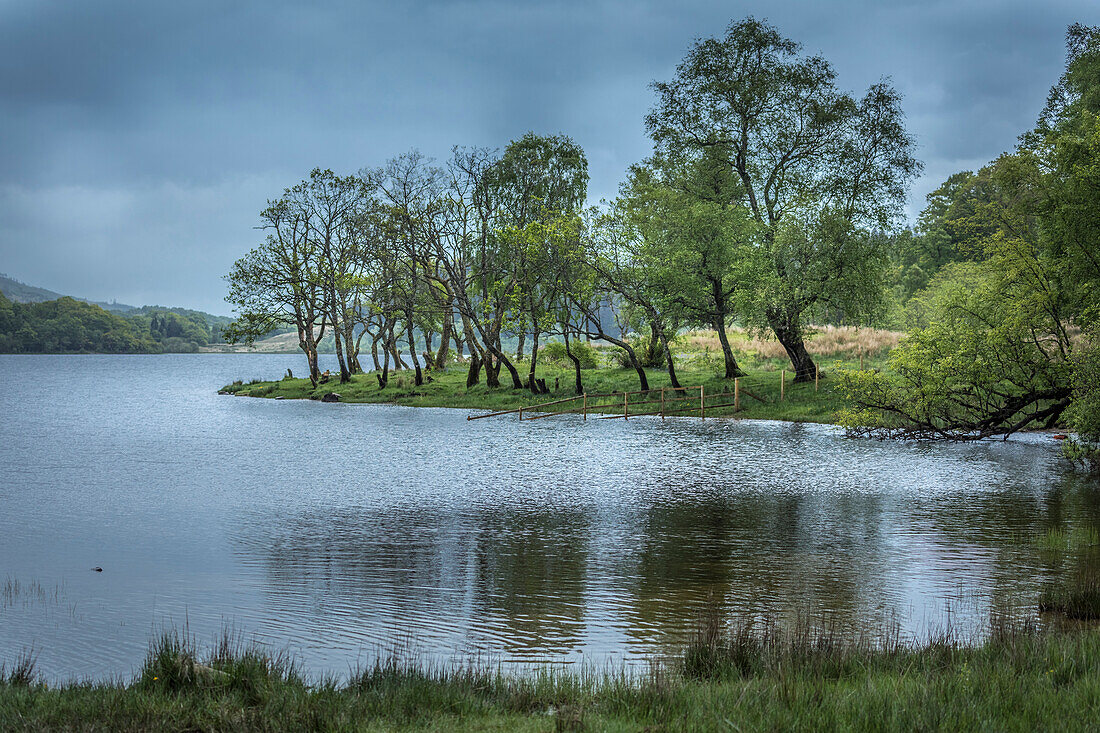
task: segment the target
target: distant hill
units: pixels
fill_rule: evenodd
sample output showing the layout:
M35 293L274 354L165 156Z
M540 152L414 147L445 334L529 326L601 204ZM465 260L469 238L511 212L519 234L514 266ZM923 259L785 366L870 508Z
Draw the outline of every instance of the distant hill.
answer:
M150 315L154 312L168 311L187 317L201 316L211 325L224 326L231 322L232 318L184 308L155 305L141 307L115 302L94 301L76 296L68 296L43 288L26 284L0 272L0 292L14 303L37 303L56 300L62 297L71 297L75 300L95 305L109 312L130 315Z
M138 307L119 303L96 302L62 295L44 288L28 285L5 275L0 276L0 352L32 353L79 352L127 353L192 352L222 341L222 331L233 319L190 309L155 305Z
M68 296L43 288L26 284L0 272L0 292L13 302L18 303L37 303L56 300L62 297L71 297L75 300L96 305L105 310L117 313L125 313L138 309L134 306L113 302L101 302L73 296Z
M61 298L61 294L42 288L28 285L0 273L0 290L9 300L19 303L35 303Z

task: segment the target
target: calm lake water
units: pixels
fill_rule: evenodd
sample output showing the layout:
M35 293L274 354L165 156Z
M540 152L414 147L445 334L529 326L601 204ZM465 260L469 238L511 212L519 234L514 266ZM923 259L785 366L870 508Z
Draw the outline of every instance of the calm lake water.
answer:
M896 624L915 637L946 625L978 628L992 609L1031 616L1039 590L1060 571L1032 540L1050 527L1099 526L1100 489L1071 470L1048 435L977 445L925 445L847 440L833 427L691 418L587 421L571 417L521 423L509 418L467 422L465 411L217 397L216 388L237 378L273 378L305 364L297 355L0 356L0 663L33 646L42 672L52 678L129 676L139 665L152 635L164 627L183 627L204 643L228 626L275 649L290 649L309 672L343 674L396 647L439 659L479 654L507 663L640 660L674 651L707 613L805 615L845 624Z

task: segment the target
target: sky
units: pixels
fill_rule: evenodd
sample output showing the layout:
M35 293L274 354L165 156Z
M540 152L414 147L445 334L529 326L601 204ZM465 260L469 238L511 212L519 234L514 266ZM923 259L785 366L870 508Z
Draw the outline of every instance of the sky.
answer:
M915 217L928 193L954 171L977 168L1015 145L1017 136L1033 124L1064 64L1064 32L1073 21L1100 26L1100 5L1093 0L867 1L626 2L622 0L519 2L468 0L464 2L331 2L0 0L0 272L32 285L95 300L180 306L229 315L223 277L235 260L263 239L255 228L266 202L319 167L349 174L414 148L443 160L454 145L503 146L527 132L569 134L587 151L592 204L615 195L627 168L652 152L642 119L655 101L649 82L669 79L694 39L721 35L731 22L753 14L834 64L839 87L855 93L886 77L898 88L924 171L912 188L907 211Z

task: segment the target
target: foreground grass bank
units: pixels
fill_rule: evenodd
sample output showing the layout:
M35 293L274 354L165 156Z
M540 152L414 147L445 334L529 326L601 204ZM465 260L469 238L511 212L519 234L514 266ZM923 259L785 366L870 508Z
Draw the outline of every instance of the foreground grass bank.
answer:
M795 384L788 362L774 343L755 341L742 332L729 333L740 365L747 375L739 380L740 404L736 417L824 423L835 422L836 412L846 405L841 395L834 390L832 375L839 369L884 369L889 348L897 339L883 336L884 332L832 329L819 341L816 355L821 369L821 382ZM382 403L426 407L449 407L492 411L563 399L575 395L574 370L567 364L541 360L536 374L551 390L546 396L511 388L507 371L501 370L502 388L489 389L483 383L466 388L466 365L458 364L426 373L432 380L416 387L411 371L394 372L383 389L373 374L354 375L351 382L342 384L334 377L314 388L308 379L286 378L280 381L242 380L226 386L221 391L242 396L291 399L319 399L329 392L339 393L341 402ZM733 380L721 379L721 354L716 337L711 334L685 334L677 344L678 378L682 386L705 386L708 417L734 416ZM635 370L610 365L614 349L598 349L597 368L582 370L584 390L590 394L639 391L640 381ZM646 370L651 396L631 395L631 403L644 403L629 408L631 415L658 412L660 388L671 386L666 370L655 368ZM592 399L593 411L622 414L622 400ZM697 391L685 394L682 406L688 408L698 404ZM577 407L580 403L551 406L546 411L559 411ZM529 364L521 361L516 367L526 379ZM785 386L781 386L781 374L787 368ZM698 413L685 410L682 414L698 417Z
M650 731L719 730L1088 730L1100 719L1100 632L1000 631L979 647L965 647L945 638L914 649L894 642L852 643L826 632L739 631L704 635L675 663L635 675L545 668L520 676L485 667L434 667L391 660L342 680L306 681L288 661L239 644L221 642L200 659L192 643L170 634L156 642L140 672L131 682L72 684L53 689L37 681L29 663L7 671L0 683L0 729L7 731L62 730L192 731L329 730L364 731L387 730Z

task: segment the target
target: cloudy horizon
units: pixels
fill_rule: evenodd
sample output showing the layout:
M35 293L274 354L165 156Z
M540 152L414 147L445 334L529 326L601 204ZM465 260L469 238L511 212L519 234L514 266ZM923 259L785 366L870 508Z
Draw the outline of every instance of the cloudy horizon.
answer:
M1100 24L1100 8L1080 0L1037 4L1020 2L770 3L491 2L329 3L309 7L277 2L159 4L128 2L77 3L0 0L0 236L0 272L39 287L94 300L179 306L228 315L222 274L261 237L254 227L265 202L318 167L351 173L414 148L443 159L454 145L501 147L528 131L568 134L584 147L590 164L590 201L614 196L627 168L651 152L642 117L655 101L648 83L669 77L695 38L721 34L730 22L754 14L834 64L840 87L857 93L886 76L898 88L925 170L909 194L910 217L922 208L924 196L954 171L977 168L1014 145L1018 135L1032 125L1064 65L1064 30L1071 23Z

